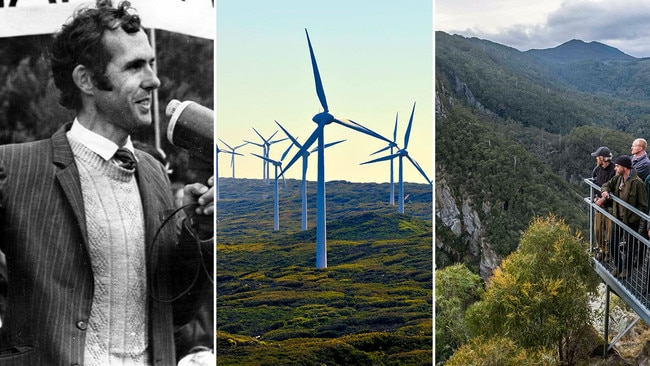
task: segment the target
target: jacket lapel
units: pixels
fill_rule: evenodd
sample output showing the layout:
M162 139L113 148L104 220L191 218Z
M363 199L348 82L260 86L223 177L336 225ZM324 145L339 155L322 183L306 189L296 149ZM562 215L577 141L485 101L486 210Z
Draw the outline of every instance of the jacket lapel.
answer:
M68 123L60 128L51 138L53 153L53 164L57 165L60 169L56 174L58 180L69 202L76 217L85 243L87 244L88 240L83 199L78 169L74 161L74 156L65 134L69 129L72 123Z

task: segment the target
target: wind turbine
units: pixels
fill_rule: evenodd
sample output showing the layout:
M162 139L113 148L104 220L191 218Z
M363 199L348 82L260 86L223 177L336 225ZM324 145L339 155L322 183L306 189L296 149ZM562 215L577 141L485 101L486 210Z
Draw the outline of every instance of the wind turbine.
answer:
M233 148L224 141L223 140L219 138L220 141L227 146L230 150L231 151L224 151L232 154L231 161L232 174L232 178L235 178L235 155L244 156L243 154L239 153L236 152L236 148L237 149L248 144L248 142L246 142Z
M308 223L307 222L307 207L306 184L306 176L308 165L308 158L312 152L316 152L317 148L310 151L304 150L302 157L302 163L303 167L302 172L301 193L302 199L302 219L301 230L303 231L307 230ZM298 149L302 149L302 145L279 123L275 121L278 125L283 131L286 135ZM346 140L341 140L331 143L325 144L324 148L332 146L345 141Z
M362 165L380 161L391 160L397 157L399 158L399 192L398 213L404 213L404 202L403 179L403 158L406 157L422 175L426 179L428 184L432 184L432 181L428 178L426 174L416 161L410 157L407 150L414 113L415 107L415 102L412 111L404 139L404 148L398 150L395 154L393 154L362 163Z
M266 140L254 127L253 129L255 132L262 140L262 145L256 144L258 146L263 146L264 157L268 159L270 152L270 148L272 144L286 140L286 138L281 139L272 141L272 139L278 131L277 130ZM270 178L270 174L269 170L270 168L268 160L264 160L263 167L263 179L268 182ZM248 141L244 142L253 143Z
M335 118L329 111L322 83L313 50L307 30L305 29L307 39L310 53L311 61L315 82L316 91L321 105L324 111L315 115L312 119L317 125L316 129L306 141L303 146L282 171L287 170L317 139L318 141L318 150L317 197L317 219L316 268L327 268L326 231L325 183L324 160L324 150L325 146L324 131L325 126L333 122L380 139L390 143L389 140L351 120Z
M263 152L263 156L266 156L266 146L263 144L252 142L253 141L244 140L245 142L262 148ZM262 165L262 173L263 171L262 178L265 183L267 180L266 172L266 168L267 162L265 161L263 161Z
M215 200L219 200L219 175L218 170L219 172L218 165L219 167L218 160L219 154L220 152L224 152L224 150L221 150L215 142L216 151L215 168Z
M253 155L264 160L266 162L273 164L275 168L275 176L274 199L274 231L279 231L279 188L278 184L279 176L282 175L281 168L282 162L286 156L293 145L290 145L287 149L282 155L280 160L278 161L257 154L251 153Z
M393 140L385 147L371 154L374 155L385 150L390 149L390 154L392 155L394 151L393 149L398 146L396 142L397 140L397 133L398 115L396 112L396 117L393 135ZM392 159L390 161L390 205L395 206L394 191L394 163Z

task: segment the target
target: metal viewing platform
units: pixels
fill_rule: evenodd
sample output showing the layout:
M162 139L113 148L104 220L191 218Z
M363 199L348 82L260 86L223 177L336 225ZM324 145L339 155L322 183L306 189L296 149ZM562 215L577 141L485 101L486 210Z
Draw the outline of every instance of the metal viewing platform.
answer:
M610 292L613 292L623 300L638 316L631 324L605 347L604 355L615 345L620 338L628 332L639 319L650 325L650 299L649 282L650 278L648 261L650 242L645 236L632 229L613 216L611 212L595 204L592 199L596 191L600 191L600 187L595 184L591 179L584 179L590 188L590 196L583 199L589 206L590 224L589 237L594 269L604 282L606 287L604 339L608 341L609 315L609 302ZM640 211L610 193L610 197L618 203L641 217L643 226L645 229L645 222L650 221L648 214ZM596 220L597 212L601 214L605 224L609 226L609 230L599 233L596 229ZM603 246L609 249L610 253L605 254L598 249Z

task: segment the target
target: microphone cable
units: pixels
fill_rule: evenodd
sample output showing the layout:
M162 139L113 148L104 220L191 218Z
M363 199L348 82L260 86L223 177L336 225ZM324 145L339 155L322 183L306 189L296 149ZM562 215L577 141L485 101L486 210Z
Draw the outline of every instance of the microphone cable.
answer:
M170 303L179 299L188 293L194 286L197 282L202 269L210 283L214 285L214 280L204 261L204 257L201 245L201 241L198 236L198 233L192 232L191 233L197 246L198 258L198 263L192 280L188 287L180 292L177 296L173 296L169 299L163 299L156 294L156 289L154 280L157 274L157 266L154 266L151 254L156 246L157 239L162 230L178 212L192 206L199 206L195 203L191 203L176 209L169 215L165 218L157 230L152 240L152 243L147 254L147 261L151 269L151 275L149 280L150 294L152 298L156 301L164 303ZM190 228L186 228L186 230L190 230ZM187 216L186 220L190 218Z

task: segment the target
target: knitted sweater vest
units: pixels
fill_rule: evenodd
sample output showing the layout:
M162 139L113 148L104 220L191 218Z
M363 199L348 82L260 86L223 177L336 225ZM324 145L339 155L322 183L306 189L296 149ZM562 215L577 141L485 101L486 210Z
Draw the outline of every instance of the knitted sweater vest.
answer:
M94 292L85 345L84 365L148 365L148 347L146 276L144 219L141 200L134 172L122 168L110 161L106 161L77 141L69 138L70 143L79 171L87 225L88 247L94 278Z

